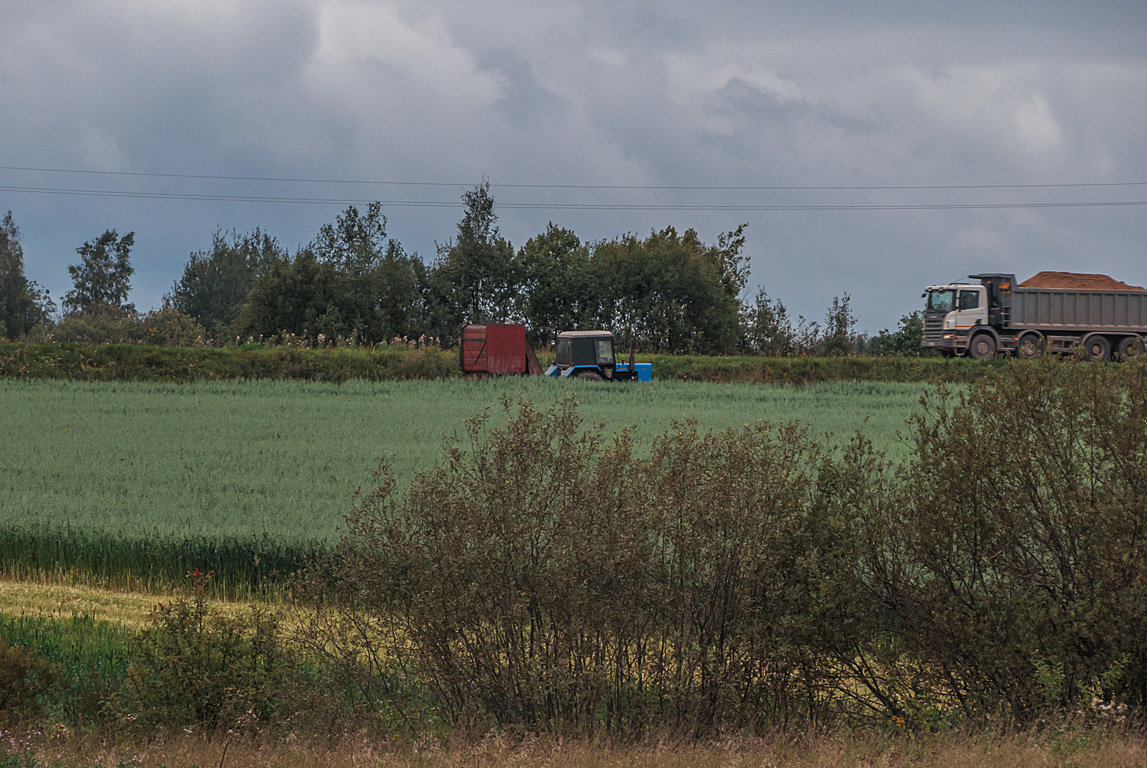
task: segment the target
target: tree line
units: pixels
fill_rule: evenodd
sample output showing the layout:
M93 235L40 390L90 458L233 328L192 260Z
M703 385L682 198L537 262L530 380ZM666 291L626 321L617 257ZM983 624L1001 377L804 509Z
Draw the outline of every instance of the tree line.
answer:
M8 338L222 344L289 337L310 343L367 345L422 339L452 347L463 323L522 323L535 346L548 345L561 330L597 327L613 330L623 345L651 352L719 354L756 353L771 356L918 353L919 315L905 315L897 329L868 338L858 334L848 292L832 299L822 323L791 316L783 303L760 288L751 299L746 296L749 273L744 224L706 244L692 228L680 233L672 225L641 238L633 233L590 243L553 222L517 250L500 232L488 181L463 194L464 211L453 237L440 245L430 264L389 236L380 203L348 207L292 254L267 232L216 231L210 249L193 252L158 309L141 315L127 300L133 272L130 255L135 236L110 230L78 247L79 263L68 268L75 287L64 296L60 315L47 292L24 277L19 233L9 211L0 234L0 335Z

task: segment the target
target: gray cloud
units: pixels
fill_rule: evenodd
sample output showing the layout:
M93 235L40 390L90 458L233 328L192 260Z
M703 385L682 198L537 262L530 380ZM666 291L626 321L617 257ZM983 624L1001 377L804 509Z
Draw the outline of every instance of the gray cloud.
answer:
M1147 187L1004 190L585 191L498 189L498 183L735 186L871 186L1045 184L1147 181L1142 136L1147 125L1147 6L1141 2L887 3L623 2L556 0L552 3L352 0L178 3L72 2L13 4L0 33L0 165L303 178L475 182L488 175L499 202L751 205L1085 202L1147 199ZM877 331L916 305L920 285L980 269L1104 271L1131 282L1145 283L1143 207L916 211L501 211L502 231L519 245L553 219L590 240L666 226L695 227L707 240L747 220L754 283L764 283L796 312L818 318L835 293L851 291L864 328ZM135 302L151 307L217 227L265 228L289 246L308 240L339 207L62 196L0 190L0 210L11 209L23 231L30 276L62 294L75 247L109 227L137 231ZM458 201L462 189L76 176L0 171L0 185L192 193ZM387 208L392 234L425 256L452 233L459 209Z

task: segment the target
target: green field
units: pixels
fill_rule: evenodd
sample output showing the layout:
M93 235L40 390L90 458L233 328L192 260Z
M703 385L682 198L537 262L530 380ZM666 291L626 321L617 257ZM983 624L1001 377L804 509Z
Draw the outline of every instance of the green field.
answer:
M696 418L704 428L723 428L760 420L802 420L816 433L832 433L841 441L860 428L895 460L908 450L897 436L926 386L917 384L835 382L800 387L661 382L640 386L614 386L515 378L474 382L460 380L328 384L308 382L231 381L184 384L0 380L0 561L8 571L69 566L107 576L123 572L179 572L184 566L273 571L291 569L302 555L333 543L357 488L366 484L384 456L392 463L401 489L439 460L444 437L459 431L464 420L487 409L498 417L502 396L524 396L543 406L571 391L576 391L586 423L604 420L608 431L631 425L643 441L668 428L675 419Z

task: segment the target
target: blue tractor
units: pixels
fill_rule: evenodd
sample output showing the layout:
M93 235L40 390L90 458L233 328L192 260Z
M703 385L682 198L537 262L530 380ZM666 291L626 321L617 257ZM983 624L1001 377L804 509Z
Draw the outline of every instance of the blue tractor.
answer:
M558 334L554 362L546 371L546 375L554 377L568 377L594 381L651 381L652 363L636 363L632 351L628 362L618 363L615 355L613 334L607 331L590 330L586 331L568 331Z

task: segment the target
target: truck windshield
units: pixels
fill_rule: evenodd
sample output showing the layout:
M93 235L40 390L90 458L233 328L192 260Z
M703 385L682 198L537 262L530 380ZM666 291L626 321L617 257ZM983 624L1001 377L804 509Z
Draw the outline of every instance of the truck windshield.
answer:
M926 307L927 311L940 312L948 312L953 309L955 300L955 290L934 290L928 292Z

